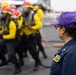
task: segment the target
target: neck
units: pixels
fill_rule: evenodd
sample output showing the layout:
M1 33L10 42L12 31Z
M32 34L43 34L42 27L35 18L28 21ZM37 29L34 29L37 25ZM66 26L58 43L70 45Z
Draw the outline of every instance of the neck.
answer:
M66 43L72 39L74 37L66 37L63 39L65 43Z

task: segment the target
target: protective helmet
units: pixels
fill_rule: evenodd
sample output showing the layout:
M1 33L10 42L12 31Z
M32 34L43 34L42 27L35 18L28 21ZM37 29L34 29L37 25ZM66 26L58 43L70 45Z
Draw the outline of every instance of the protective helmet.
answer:
M11 5L13 6L10 6L12 10L16 10L16 6L15 5Z
M21 5L24 6L29 3L26 1Z
M32 4L29 2L25 1L22 6L29 7L29 8L33 8Z
M10 5L8 2L4 1L1 3L1 7L7 6L11 6Z
M34 11L37 11L39 8L38 4L37 6L36 4L33 8Z
M1 8L1 11L3 11L5 7L6 8L8 6L5 6Z
M11 15L12 14L11 9L10 7L5 7L2 9L2 13L7 13Z
M12 14L12 16L18 17L17 18L21 16L21 12L18 10L15 10Z

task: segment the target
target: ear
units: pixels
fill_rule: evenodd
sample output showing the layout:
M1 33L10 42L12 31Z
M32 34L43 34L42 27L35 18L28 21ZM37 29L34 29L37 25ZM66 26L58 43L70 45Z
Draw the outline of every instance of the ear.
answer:
M64 34L66 30L65 31L65 27L62 27L61 29L61 33Z

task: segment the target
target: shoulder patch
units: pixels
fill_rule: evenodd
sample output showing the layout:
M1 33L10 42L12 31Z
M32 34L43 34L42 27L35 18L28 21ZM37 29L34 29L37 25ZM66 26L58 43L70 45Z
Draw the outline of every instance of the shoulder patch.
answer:
M58 55L57 55L52 59L56 62L59 62L61 57Z

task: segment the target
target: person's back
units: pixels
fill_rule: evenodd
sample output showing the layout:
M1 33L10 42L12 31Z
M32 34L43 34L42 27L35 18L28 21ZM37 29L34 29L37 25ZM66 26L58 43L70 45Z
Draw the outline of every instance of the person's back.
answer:
M43 9L39 9L38 8L37 15L39 18L41 22L43 18L43 14L44 14L42 10Z
M43 18L43 16L44 14L42 9L38 8L40 7L36 5L36 7L35 5L33 9L34 11L37 15L41 22Z

